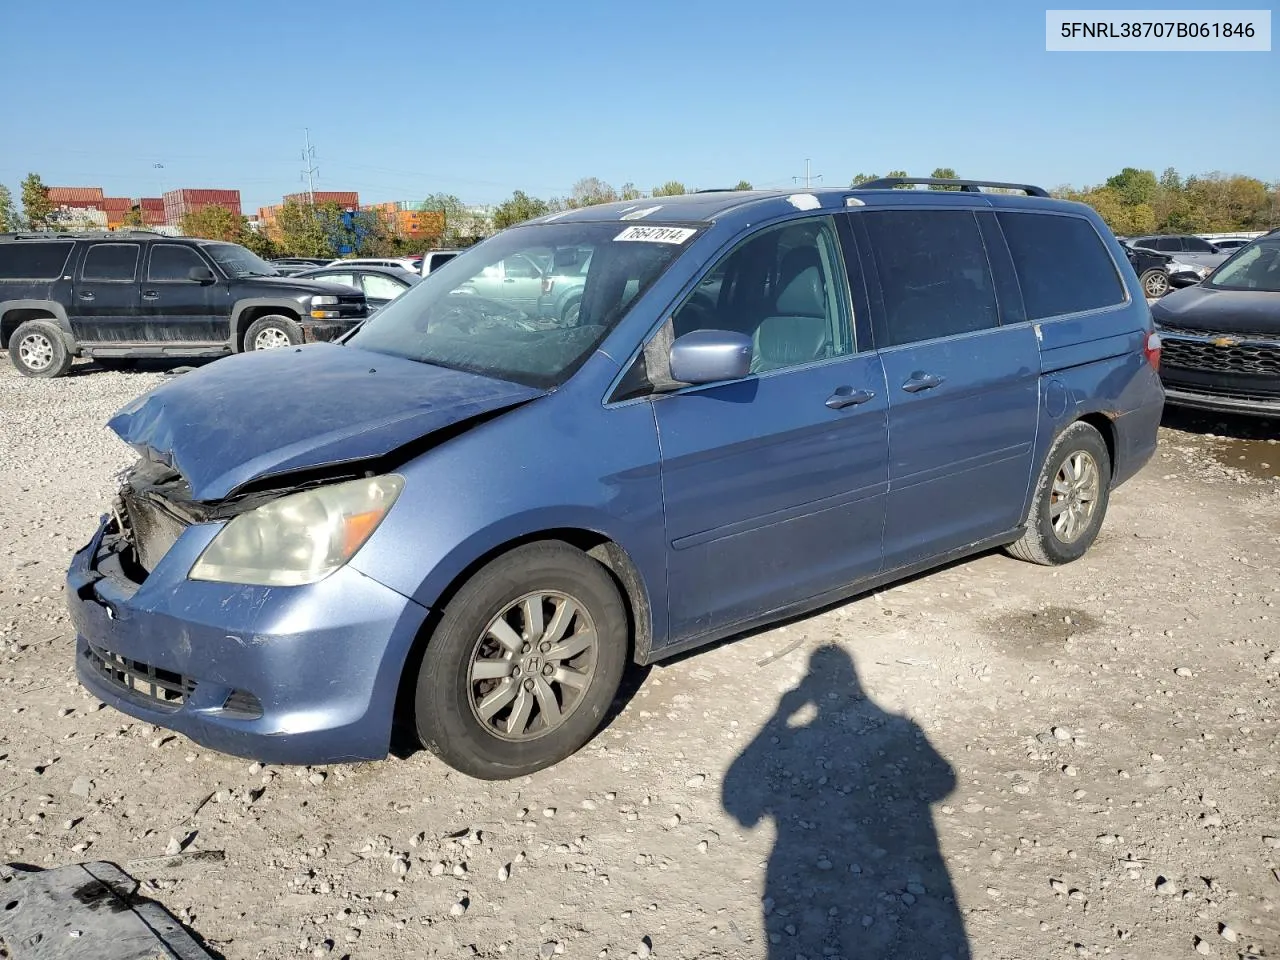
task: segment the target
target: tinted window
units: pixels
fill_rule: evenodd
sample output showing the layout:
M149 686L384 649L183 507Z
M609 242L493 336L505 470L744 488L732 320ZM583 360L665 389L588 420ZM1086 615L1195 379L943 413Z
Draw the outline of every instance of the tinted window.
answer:
M0 246L0 279L55 279L60 277L74 244L70 242L9 242Z
M1183 238L1183 249L1190 252L1201 253L1211 253L1215 252L1215 248L1208 242L1197 237L1192 237L1188 236Z
M140 247L136 244L97 244L90 247L86 254L81 273L82 279L100 281L131 281L135 279Z
M387 300L393 299L406 289L406 285L383 275L371 274L362 274L361 279L362 287L367 298Z
M753 338L752 372L764 372L852 353L846 282L841 267L841 255L833 223L826 217L789 223L764 230L741 243L711 269L673 316L673 335L677 338L697 329L733 330Z
M1007 240L1021 287L1028 319L1035 320L1105 307L1124 302L1125 294L1115 267L1101 239L1089 221L1082 218L1025 213L999 213L997 218Z
M189 272L194 267L208 268L202 258L192 248L171 244L155 244L152 249L148 271L148 279L154 281L170 281L189 280Z
M1180 252L1182 249L1182 244L1180 238L1174 237L1160 237L1155 239L1151 246L1158 251L1167 252Z
M969 211L874 211L861 214L868 232L882 292L884 316L876 316L876 345L884 347L950 336L996 327L999 322L993 279L976 217Z

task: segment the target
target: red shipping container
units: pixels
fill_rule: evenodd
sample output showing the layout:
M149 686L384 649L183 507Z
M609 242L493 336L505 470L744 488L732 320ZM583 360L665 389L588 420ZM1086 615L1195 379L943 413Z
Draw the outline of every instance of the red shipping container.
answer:
M126 212L133 206L132 199L125 197L104 197L99 204L99 208L108 212Z
M358 191L314 191L314 204L321 205L333 202L341 207L359 207ZM305 203L309 202L310 194L304 192L287 195L283 198L286 202Z
M47 197L53 204L84 204L100 202L105 197L101 187L47 187Z
M143 197L139 201L139 205L142 210L158 211L162 213L164 209L164 201L162 197L152 198Z

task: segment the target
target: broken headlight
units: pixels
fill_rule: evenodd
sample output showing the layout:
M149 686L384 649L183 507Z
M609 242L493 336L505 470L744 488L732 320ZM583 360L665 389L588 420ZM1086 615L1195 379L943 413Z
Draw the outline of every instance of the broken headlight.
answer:
M401 476L387 475L335 484L284 496L231 519L202 553L188 575L190 579L267 586L292 586L315 583L346 564L373 533L399 495L404 482Z

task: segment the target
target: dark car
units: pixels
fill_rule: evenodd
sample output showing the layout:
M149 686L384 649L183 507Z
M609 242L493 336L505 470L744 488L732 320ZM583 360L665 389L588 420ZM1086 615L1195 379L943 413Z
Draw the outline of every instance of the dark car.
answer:
M1152 314L1164 345L1161 372L1169 403L1211 410L1280 418L1280 233L1260 238L1241 248L1201 284L1170 294L1152 307Z
M288 763L349 762L386 756L395 716L411 720L422 743L466 774L493 779L523 776L577 751L605 721L628 662L656 662L996 546L1035 564L1065 564L1084 556L1101 531L1111 493L1152 458L1163 408L1157 337L1136 275L1097 212L1026 186L1027 196L973 192L889 189L698 193L664 198L638 218L631 203L593 205L511 227L461 254L335 344L232 357L170 381L127 405L109 425L141 458L124 478L117 505L69 566L66 596L75 630L77 676L98 700L218 750ZM541 317L529 269L551 252L591 251L576 325Z
M296 275L301 278L319 280L331 283L338 283L363 291L371 312L381 308L399 296L422 279L420 275L397 268L383 267L361 264L349 266L336 265L304 271Z
M1163 297L1171 288L1169 269L1172 257L1149 249L1129 246L1125 242L1124 249L1127 257L1137 274L1145 296L1150 299Z
M105 234L0 234L0 347L7 348L15 367L25 376L46 378L64 375L77 355L110 362L152 357L210 357L332 339L352 329L368 312L364 294L339 285L280 276L273 267L239 244L133 232Z

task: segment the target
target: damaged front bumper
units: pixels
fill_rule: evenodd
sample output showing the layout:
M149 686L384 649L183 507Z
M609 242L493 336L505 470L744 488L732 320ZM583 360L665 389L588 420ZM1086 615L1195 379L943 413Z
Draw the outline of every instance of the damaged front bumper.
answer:
M187 571L222 527L222 522L198 523L185 528L149 573L141 576L128 560L118 518L104 517L91 543L75 555L67 576L67 602L77 634L76 664L79 681L99 699L131 716L178 732L211 749L267 762L310 764L379 759L387 754L401 669L427 615L427 609L347 566L316 584L300 587L261 587L187 580Z

